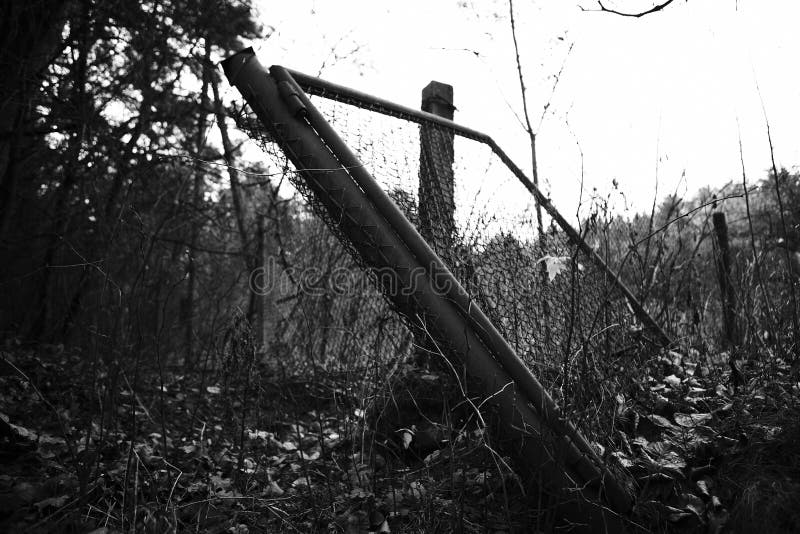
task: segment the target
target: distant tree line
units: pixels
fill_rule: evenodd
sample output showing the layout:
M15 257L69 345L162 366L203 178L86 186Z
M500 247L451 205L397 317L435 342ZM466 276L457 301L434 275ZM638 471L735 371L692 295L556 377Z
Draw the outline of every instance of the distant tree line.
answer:
M182 347L191 359L198 336L211 329L227 310L238 305L251 314L255 304L247 302L247 274L258 251L259 219L280 216L273 188L248 186L237 171L238 140L229 130L220 91L221 75L214 63L242 46L241 40L265 36L246 4L230 0L160 0L141 2L81 0L11 0L0 7L0 196L0 331L6 339L101 346L107 354L125 354L133 348ZM222 142L210 143L212 127ZM181 335L172 327L181 324Z

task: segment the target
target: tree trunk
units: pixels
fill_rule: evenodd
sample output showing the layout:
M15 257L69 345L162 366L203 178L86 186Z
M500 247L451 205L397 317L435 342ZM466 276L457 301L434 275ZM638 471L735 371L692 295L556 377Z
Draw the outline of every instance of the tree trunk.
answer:
M86 84L89 50L94 40L94 35L92 29L90 5L84 4L77 27L72 33L79 44L79 54L71 73L73 79L74 91L70 98L74 109L78 110L77 136L71 136L62 179L53 196L49 211L52 216L43 264L42 279L39 285L39 311L27 334L34 339L44 336L51 338L63 338L68 335L73 321L79 310L84 285L91 270L85 265L68 306L60 316L54 316L51 294L55 276L52 266L57 263L58 252L70 226L70 203L71 193L78 181L81 148L85 142L86 123L90 114L88 108L93 105L87 98Z
M241 187L238 171L236 167L236 158L226 122L226 114L220 97L217 77L212 74L211 83L214 100L214 108L217 125L220 131L223 146L224 158L229 176L232 201L245 269L250 273L256 268L255 256L250 249L247 233L246 222L246 208L243 203L241 195ZM256 292L249 290L248 307L247 317L252 326L256 320L257 297ZM245 278L249 280L249 275Z
M201 218L196 218L192 221L187 268L188 286L183 309L185 330L185 364L190 365L194 363L194 342L196 309L195 296L197 284L196 249L201 227ZM209 70L210 58L210 46L206 41L206 49L203 68L203 81L201 93L197 135L195 143L197 157L201 158L205 144L207 111L209 107L208 90L210 74ZM199 210L203 199L204 169L198 164L195 168L192 196L192 206L193 210Z
M29 111L43 72L57 55L63 42L62 33L71 2L67 0L38 1L12 0L0 3L0 101L0 242L6 238L17 200L16 193L18 178L17 165L21 147L22 132L29 120Z

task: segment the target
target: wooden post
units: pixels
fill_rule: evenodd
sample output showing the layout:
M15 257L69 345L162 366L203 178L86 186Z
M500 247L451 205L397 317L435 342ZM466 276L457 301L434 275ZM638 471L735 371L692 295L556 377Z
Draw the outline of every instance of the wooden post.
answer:
M453 171L454 155L454 133L446 130L434 124L422 123L420 127L420 146L418 199L418 230L434 251L452 268L454 255L452 247L455 228L454 175ZM453 86L432 80L422 91L421 100L421 110L451 120L454 116L453 95ZM446 366L435 356L438 351L425 332L417 332L415 336L418 347L417 354L417 364L445 372Z
M452 258L452 246L456 228L454 217L455 206L454 199L454 133L432 124L422 124L420 131L419 212L419 231L433 249L447 262ZM454 118L453 93L453 86L432 80L422 91L422 110L450 120Z
M738 336L735 321L735 301L733 287L731 279L731 263L727 224L725 214L721 212L714 212L712 218L718 248L716 256L716 266L721 295L721 302L723 314L724 337L729 348L734 347L738 341Z

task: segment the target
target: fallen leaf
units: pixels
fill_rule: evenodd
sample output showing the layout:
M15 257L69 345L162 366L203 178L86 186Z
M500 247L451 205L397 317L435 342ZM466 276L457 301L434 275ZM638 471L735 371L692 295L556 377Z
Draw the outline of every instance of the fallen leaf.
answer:
M620 464L621 465L626 468L630 468L634 466L634 462L628 458L625 454L619 451L617 451L612 453L612 456L615 457Z
M680 495L680 499L685 503L684 509L693 512L698 518L702 518L705 513L705 505L700 497L688 492L687 492Z
M675 511L670 511L667 516L667 521L674 523L679 522L693 515L694 513L676 509L671 507L664 507Z
M268 487L262 492L262 496L267 497L277 497L282 496L285 492L275 481L271 481Z
M441 455L441 451L437 450L436 450L424 458L423 463L426 465L430 465L430 464L435 462L439 459Z
M668 453L671 447L666 443L662 441L654 442L647 443L646 447L647 451L658 456L662 456Z
M681 383L681 379L676 376L676 375L673 374L668 376L663 379L664 383L674 388L678 387Z
M693 428L692 433L691 440L697 444L702 444L711 442L718 437L718 433L715 430L708 426L702 425Z
M544 262L548 275L548 279L552 281L560 274L569 268L570 263L572 262L572 258L569 256L553 256L547 255L538 260L538 262ZM578 269L582 271L582 265L577 264Z
M711 420L712 416L710 413L693 414L675 413L673 417L677 425L687 428L692 428Z
M36 441L37 437L36 433L24 427L18 425L12 424L7 425L13 430L17 437L17 438L29 441Z
M662 457L657 460L658 465L663 469L680 473L687 465L685 460L677 453L673 451L670 451Z
M261 430L256 430L252 431L248 431L248 437L250 440L261 439L266 441L270 439L268 438L274 437L274 433Z
M696 482L696 485L701 494L707 498L710 498L711 494L710 491L713 487L713 480L706 476L705 476Z
M207 493L208 487L207 483L201 482L194 482L187 487L186 492L189 494L194 494Z
M656 394L653 400L655 410L659 411L663 413L669 412L674 410L671 402L667 398L660 394Z
M408 429L401 429L401 441L404 449L408 449L413 439L413 432Z
M426 490L424 486L418 481L414 481L409 484L410 493L414 498L418 499L422 498L426 494Z
M231 479L225 478L218 475L213 475L210 477L210 481L212 489L217 492L224 490L226 490L231 487L232 483Z
M309 454L302 451L297 451L300 458L306 461L312 461L317 460L320 456L320 452L318 451L314 451Z
M645 417L654 424L660 427L670 429L674 429L675 427L669 420L664 417L654 414L652 414Z
M63 495L64 496L54 497L48 498L34 504L34 506L40 510L43 510L50 507L55 508L61 508L66 502L69 496Z

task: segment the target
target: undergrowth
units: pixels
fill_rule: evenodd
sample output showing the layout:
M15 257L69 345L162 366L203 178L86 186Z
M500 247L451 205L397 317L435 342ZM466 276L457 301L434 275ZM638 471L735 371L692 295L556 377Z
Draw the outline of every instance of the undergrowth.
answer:
M455 404L449 377L409 364L399 365L396 374L365 393L353 375L316 373L313 380L292 374L286 368L257 361L250 370L251 388L228 387L230 371L163 371L161 375L133 369L100 369L98 384L118 383L116 392L92 384L86 357L61 346L7 344L2 353L0 408L3 420L0 530L11 532L373 532L511 532L550 531L550 517L539 512L509 462L468 407ZM595 444L608 461L626 468L636 479L638 500L630 523L630 531L673 532L796 532L800 524L800 473L796 445L800 433L797 377L784 362L754 357L742 369L747 382L734 392L726 355L665 352L637 398L617 397L620 424L612 448Z

